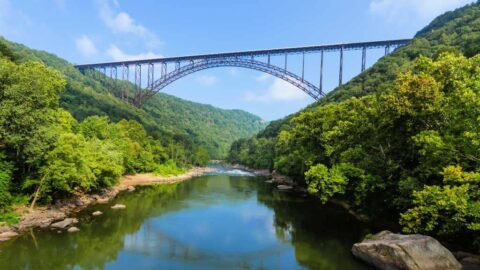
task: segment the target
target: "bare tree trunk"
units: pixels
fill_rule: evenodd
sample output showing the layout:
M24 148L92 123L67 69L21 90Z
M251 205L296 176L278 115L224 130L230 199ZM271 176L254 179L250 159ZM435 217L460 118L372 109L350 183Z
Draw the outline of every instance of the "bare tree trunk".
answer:
M46 175L44 175L41 180L35 191L34 196L32 202L30 206L30 209L33 209L40 193L43 183L46 177Z

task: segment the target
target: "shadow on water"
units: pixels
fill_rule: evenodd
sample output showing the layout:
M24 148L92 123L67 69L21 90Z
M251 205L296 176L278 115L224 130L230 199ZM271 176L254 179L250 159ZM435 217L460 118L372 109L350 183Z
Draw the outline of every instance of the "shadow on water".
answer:
M367 232L367 227L354 219L344 211L334 206L322 206L314 199L277 191L263 182L263 178L219 175L211 175L196 178L182 183L142 187L131 193L124 192L110 204L92 206L78 213L80 232L73 234L51 230L36 229L24 234L12 241L0 244L0 269L213 269L370 269L353 259L350 252L350 246ZM116 203L126 204L127 208L122 210L111 210L110 206ZM97 210L103 211L103 215L92 218L91 213Z

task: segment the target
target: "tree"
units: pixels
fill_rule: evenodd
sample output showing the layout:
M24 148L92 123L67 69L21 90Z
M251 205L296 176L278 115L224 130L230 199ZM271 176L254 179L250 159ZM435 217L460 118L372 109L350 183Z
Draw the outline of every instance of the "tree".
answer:
M319 193L321 202L325 202L332 197L337 194L341 194L345 193L345 189L348 182L348 179L336 168L328 169L324 164L318 164L313 166L305 173L306 181L308 185L308 191L312 193Z
M5 153L1 151L0 152L0 213L10 204L12 197L10 193L12 172L13 168L12 164L6 161L5 158Z
M0 59L0 140L4 143L6 147L13 150L17 165L21 166L26 162L27 158L25 153L35 146L31 140L35 135L38 130L50 124L52 120L52 116L58 107L59 94L64 90L65 82L60 72L44 67L41 63L29 62L17 65L4 59ZM24 167L21 171L25 171Z

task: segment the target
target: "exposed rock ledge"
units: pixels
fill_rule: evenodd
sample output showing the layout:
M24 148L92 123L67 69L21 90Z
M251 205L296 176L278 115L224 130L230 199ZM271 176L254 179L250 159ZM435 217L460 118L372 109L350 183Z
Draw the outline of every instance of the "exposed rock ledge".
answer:
M395 234L388 231L382 231L371 238L353 245L352 252L356 257L368 263L378 269L391 270L399 270L403 269L412 270L458 270L462 269L462 265L458 262L449 250L448 250L432 237L417 234L409 235Z

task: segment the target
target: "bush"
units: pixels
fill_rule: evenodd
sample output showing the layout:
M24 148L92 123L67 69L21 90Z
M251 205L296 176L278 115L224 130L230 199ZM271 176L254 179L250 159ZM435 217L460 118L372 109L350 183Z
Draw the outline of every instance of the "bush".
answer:
M172 160L170 160L163 164L157 165L154 172L159 175L166 176L179 175L185 172L185 171L179 168L178 167Z

